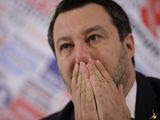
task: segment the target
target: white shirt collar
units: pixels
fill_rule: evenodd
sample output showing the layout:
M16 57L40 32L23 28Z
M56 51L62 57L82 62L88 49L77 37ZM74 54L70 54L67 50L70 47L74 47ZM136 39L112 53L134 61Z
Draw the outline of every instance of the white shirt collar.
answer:
M137 84L136 79L131 89L126 97L126 103L129 109L131 114L131 118L135 118L135 110L136 98L137 88Z

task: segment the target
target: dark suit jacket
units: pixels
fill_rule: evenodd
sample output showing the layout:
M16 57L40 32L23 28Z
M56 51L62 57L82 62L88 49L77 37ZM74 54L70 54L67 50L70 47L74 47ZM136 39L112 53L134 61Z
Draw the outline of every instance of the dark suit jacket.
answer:
M146 77L143 75L137 72L136 74L137 86L136 106L135 113L135 119L131 119L134 120L160 120L160 80L155 78L150 77ZM65 107L62 111L58 112L47 117L42 119L43 120L74 120L74 107L72 102L70 101ZM156 119L151 119L152 116L153 118L154 113L156 117L157 115Z

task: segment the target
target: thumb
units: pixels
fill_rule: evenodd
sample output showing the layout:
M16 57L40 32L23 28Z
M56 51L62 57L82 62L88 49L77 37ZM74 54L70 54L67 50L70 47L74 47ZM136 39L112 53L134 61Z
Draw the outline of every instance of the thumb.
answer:
M119 90L120 95L122 98L122 100L125 106L126 106L125 109L126 107L125 112L128 113L127 116L130 120L131 115L130 111L126 103L126 101L124 93L124 89L122 84L121 83L118 87L118 92Z
M120 94L120 95L124 101L125 102L126 102L124 92L123 85L121 84L118 85L118 90Z

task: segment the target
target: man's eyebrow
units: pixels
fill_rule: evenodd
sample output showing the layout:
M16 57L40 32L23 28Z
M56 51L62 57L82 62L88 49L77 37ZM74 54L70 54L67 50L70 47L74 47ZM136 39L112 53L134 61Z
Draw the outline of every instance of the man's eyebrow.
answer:
M101 26L99 25L95 25L95 26L87 28L87 29L82 32L83 35L86 35L92 32L97 31L105 32L105 29Z
M64 41L68 41L72 39L71 37L67 36L63 36L57 39L59 40L56 41L56 45L60 44L59 43L59 42Z

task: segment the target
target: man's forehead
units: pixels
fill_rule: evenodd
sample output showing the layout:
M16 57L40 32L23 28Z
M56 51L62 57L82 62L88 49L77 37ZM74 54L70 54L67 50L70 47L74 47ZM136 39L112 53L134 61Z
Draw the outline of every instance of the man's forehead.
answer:
M55 39L67 38L67 39L71 36L70 34L70 30L72 30L72 32L74 28L74 33L76 31L80 34L89 33L91 31L95 30L99 30L104 31L103 26L104 28L104 23L107 24L107 21L110 25L111 23L111 19L109 15L107 13L102 6L99 5L94 3L91 3L79 8L62 13L58 16L56 22L55 21L54 32L53 30ZM55 35L56 33L56 36Z

